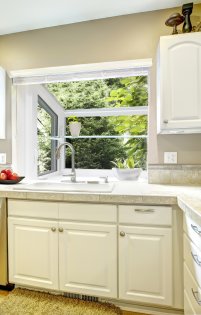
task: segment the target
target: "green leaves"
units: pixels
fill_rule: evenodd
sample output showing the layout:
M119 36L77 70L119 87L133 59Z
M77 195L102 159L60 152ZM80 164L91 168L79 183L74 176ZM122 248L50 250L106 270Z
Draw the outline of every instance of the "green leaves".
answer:
M48 88L55 96L65 109L82 109L112 107L123 107L146 106L148 103L147 76L136 76L138 77L116 78L111 79L71 82L67 82L48 84ZM146 139L139 138L137 139L80 139L72 140L72 144L74 145L76 154L76 167L85 168L98 168L109 169L112 165L111 161L114 161L113 164L117 163L123 167L139 167L146 168L146 156L147 152ZM79 119L82 123L81 134L86 136L95 135L147 135L147 115L139 116L134 116L121 116L99 117L88 117ZM70 167L70 153L67 153L67 166ZM67 135L69 135L68 125L67 127Z

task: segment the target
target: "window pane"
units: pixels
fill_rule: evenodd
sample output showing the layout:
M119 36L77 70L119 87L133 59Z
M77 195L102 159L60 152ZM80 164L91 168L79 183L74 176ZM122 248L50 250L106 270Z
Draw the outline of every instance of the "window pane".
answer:
M67 110L78 109L82 109L112 107L123 107L144 106L148 106L148 91L147 76L134 76L136 77L118 78L113 79L93 80L88 81L68 82L64 82L49 84L47 86L48 90L54 95L62 106Z
M119 116L97 117L80 117L79 120L81 123L81 128L80 135L85 136L94 136L115 135L119 136L128 135L132 136L137 135L147 135L147 131L148 119L147 115L134 115L132 116ZM67 122L66 131L66 136L70 136L70 132L69 127Z
M141 167L146 170L147 148L147 138L140 138L134 139L126 139L128 140L122 139L70 139L67 141L71 142L75 149L75 158L76 168L91 169L110 169L115 166L113 162L120 162L125 164L128 158L132 156L134 160L135 167ZM66 167L69 168L71 167L71 155L70 150L66 150Z
M37 125L38 147L38 175L42 175L51 172L56 171L56 162L55 153L56 145L56 141L49 138L57 135L57 126L58 120L57 116L39 96L38 100L37 113Z

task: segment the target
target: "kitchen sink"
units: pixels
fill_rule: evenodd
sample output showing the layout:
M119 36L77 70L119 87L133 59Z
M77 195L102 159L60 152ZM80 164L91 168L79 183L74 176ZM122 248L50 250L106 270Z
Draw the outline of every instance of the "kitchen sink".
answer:
M112 191L114 187L114 183L94 183L80 182L76 183L68 182L57 182L59 183L53 182L35 182L37 183L26 184L28 185L17 186L12 189L16 190L20 190L41 191L48 191L75 192L112 192Z

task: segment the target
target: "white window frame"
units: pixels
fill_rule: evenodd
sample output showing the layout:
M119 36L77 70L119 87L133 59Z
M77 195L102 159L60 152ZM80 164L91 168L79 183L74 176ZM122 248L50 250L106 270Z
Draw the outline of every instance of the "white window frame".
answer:
M47 103L58 116L58 133L59 137L64 137L64 110L54 97L49 92L44 86L40 85L31 85L29 86L18 86L16 89L16 102L13 107L14 107L15 117L13 123L13 141L12 145L13 149L13 167L20 175L25 175L27 179L34 179L38 177L37 171L38 151L37 128L37 115L38 95ZM58 160L57 169L60 169L64 162L62 158Z
M147 75L149 79L149 69L152 65L152 59L143 59L141 60L132 60L111 62L61 67L34 69L14 71L10 71L9 75L13 80L13 86L12 111L13 115L12 122L13 127L12 130L13 137L12 148L12 164L14 169L21 175L25 174L27 178L37 178L37 130L36 99L38 95L38 89L40 89L41 97L50 106L49 101L55 103L55 99L53 95L47 93L47 89L43 86L38 84L67 81L71 81L103 79L111 77L122 77L124 72L124 77L129 76L128 73L133 76ZM69 116L75 113L76 110L65 112L58 102L54 112L58 115L58 123L59 127L58 136L59 143L66 142L64 132L65 126L64 119ZM147 106L137 106L134 108L127 108L123 109L124 113L139 115L144 115L148 114L148 110ZM100 109L90 109L92 116L111 116L110 110L105 108ZM65 165L64 156L58 160L57 170L58 175ZM79 113L80 117L85 117L90 114L83 111L83 113ZM121 116L115 108L113 112L117 116ZM138 137L148 137L146 136L135 136ZM111 75L116 71L116 75ZM78 116L78 112L74 115Z
M51 136L57 136L58 130L58 117L54 110L42 99L40 95L38 95L38 99L37 114L38 114L38 107L41 107L49 116L51 120L51 132L55 133L53 135L52 133L49 137L51 140ZM57 171L57 161L55 153L57 145L55 139L53 143L52 139L50 143L51 161L51 169L46 171L42 173L37 172L38 176L42 176L47 175L53 173ZM37 117L37 126L39 122L38 121L38 115ZM38 130L38 125L37 127L37 132ZM38 157L38 161L39 163L39 159Z

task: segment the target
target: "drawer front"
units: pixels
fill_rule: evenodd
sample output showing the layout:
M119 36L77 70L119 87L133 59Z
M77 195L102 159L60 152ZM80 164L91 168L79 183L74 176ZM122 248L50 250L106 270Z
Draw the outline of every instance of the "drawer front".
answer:
M197 315L194 310L192 306L191 302L185 290L184 291L184 314L187 315Z
M198 249L189 239L184 232L184 259L190 271L200 287L201 287L201 253Z
M183 221L183 226L184 230L188 236L192 241L199 249L201 252L201 227L194 221L189 217L188 216L184 216Z
M59 219L67 220L82 221L87 221L92 222L90 221L107 222L114 222L114 224L117 220L117 208L115 205L99 204L87 204L65 203L59 203Z
M54 219L58 219L58 203L48 202L33 201L23 200L8 200L8 214L9 216L32 217L43 218Z
M196 315L197 314L201 314L201 290L197 283L193 277L190 271L185 263L184 264L184 288L186 293L189 298L190 303Z
M140 206L134 205L132 206L123 205L119 206L119 221L120 223L129 224L158 225L164 225L171 226L172 224L172 208L167 206Z

